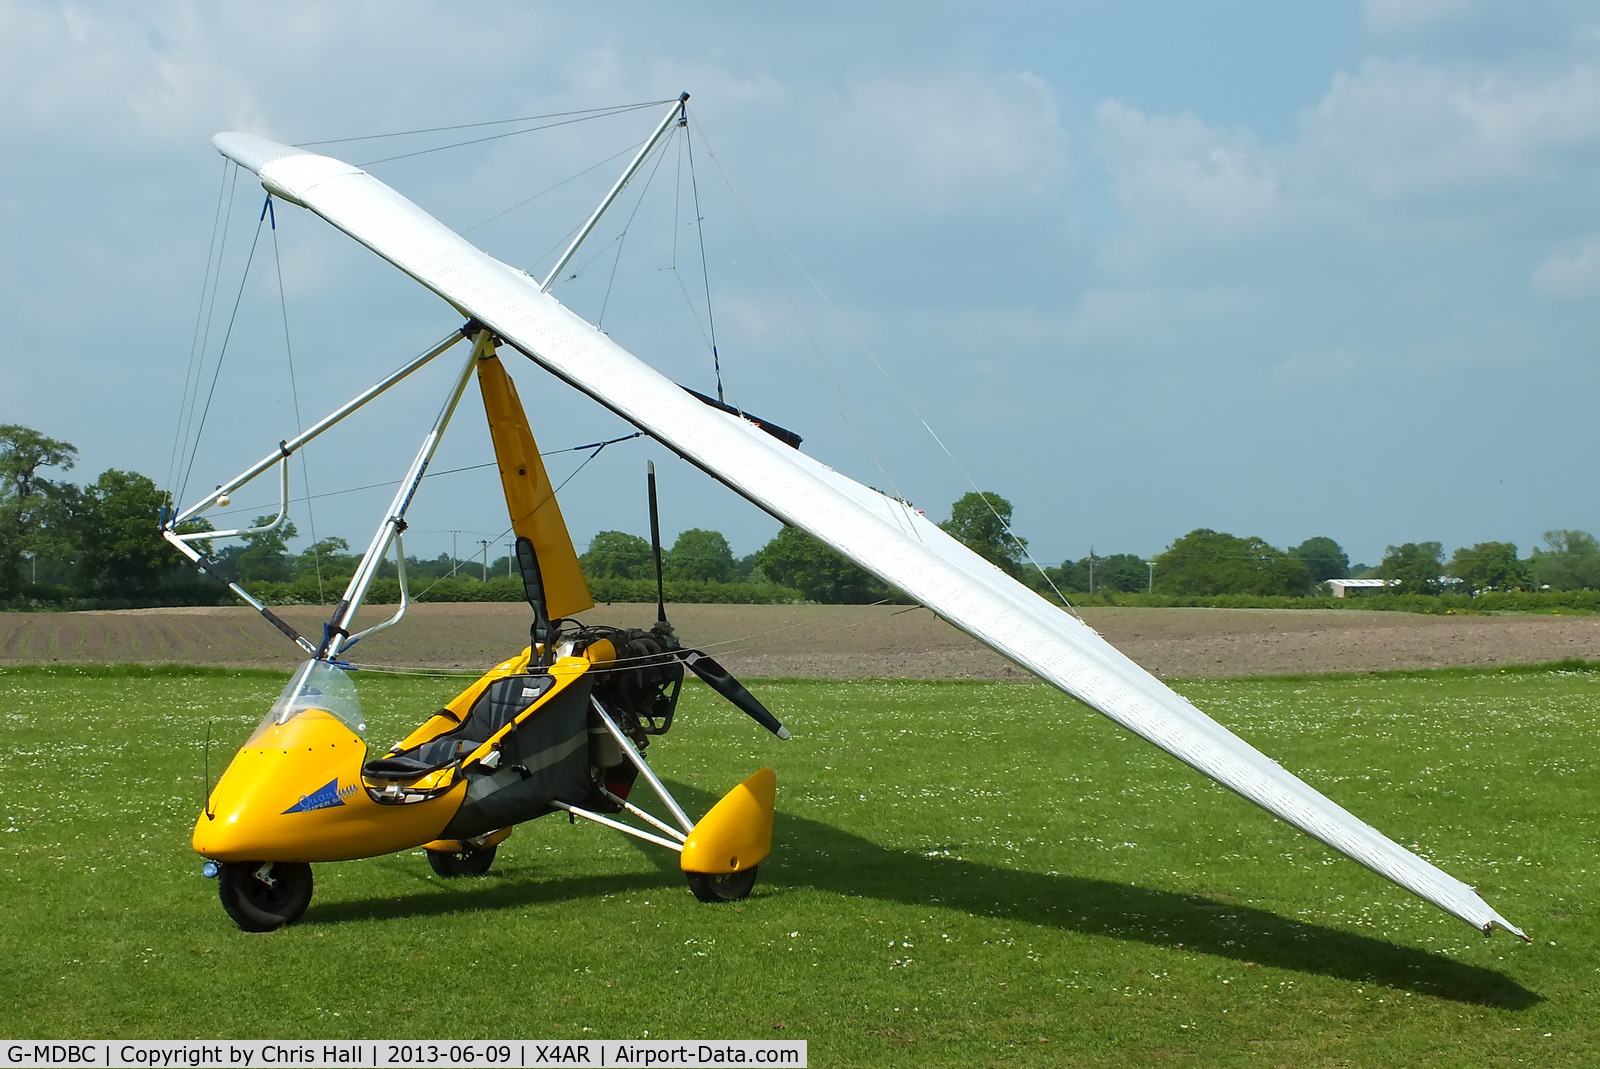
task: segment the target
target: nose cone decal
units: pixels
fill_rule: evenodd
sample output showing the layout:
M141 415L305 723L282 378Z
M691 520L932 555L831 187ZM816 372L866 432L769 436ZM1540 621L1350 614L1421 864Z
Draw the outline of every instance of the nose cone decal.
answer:
M344 806L344 799L356 790L355 783L340 789L337 777L311 794L303 795L298 802L284 811L285 814L306 812Z

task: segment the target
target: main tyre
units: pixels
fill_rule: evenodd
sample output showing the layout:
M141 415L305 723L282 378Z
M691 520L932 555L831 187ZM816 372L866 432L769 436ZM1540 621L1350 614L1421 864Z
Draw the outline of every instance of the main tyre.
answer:
M460 851L446 851L426 850L428 864L437 875L447 878L466 876L481 876L488 872L496 854L496 846L490 846L485 848Z
M758 865L744 870L727 874L685 873L691 891L699 901L709 903L739 901L748 897L756 881Z
M313 884L311 865L303 862L226 862L221 864L218 874L219 897L226 913L243 930L249 932L269 932L300 919L312 898Z

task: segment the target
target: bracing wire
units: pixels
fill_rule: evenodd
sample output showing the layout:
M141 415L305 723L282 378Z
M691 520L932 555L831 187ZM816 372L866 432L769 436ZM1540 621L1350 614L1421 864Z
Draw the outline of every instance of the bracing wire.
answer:
M752 209L745 204L714 151L702 127L701 136L707 152L716 166L733 200L806 337L809 347L831 382L838 412L888 484L895 498L903 502L910 500L900 490L876 450L860 419L856 415L842 384L823 351L786 280L783 276L751 218ZM788 338L788 332L773 316L775 325ZM788 339L798 355L801 348ZM816 378L814 370L807 364L807 370ZM828 392L818 379L819 387Z
M701 210L691 137L689 130L685 127L685 135L695 210L700 257L707 310L707 317L716 383L717 400L726 404L721 374L709 280L704 233L704 218Z
M365 168L384 163L411 158L451 149L464 147L579 123L612 114L620 114L624 112L619 111L597 115L586 115L576 118L570 118L521 129L483 136L393 155L360 163L356 165ZM634 105L626 110L633 110L654 106L650 104Z
M987 495L978 485L899 384L878 359L875 353L811 275L767 220L757 210L751 209L777 244L851 336L923 427L939 446L974 492L978 493L995 518L999 521L1006 535L1045 581L1066 608L1076 616L1075 608L1027 548L1026 543L1015 533L1010 524L995 508ZM706 141L707 153L717 165L742 211L746 210L702 129L702 139Z
M554 452L570 452L592 448L590 455L558 485L551 490L551 497L558 493L580 473L609 445L641 437L644 432L636 432L631 434L612 439L557 451ZM450 576L441 576L420 592L413 596L413 600L419 600ZM514 523L501 531L488 542L497 543L516 528ZM489 465L476 465L480 467Z
M220 289L220 281L225 261L234 197L237 186L238 167L228 166L231 178L228 184L227 204L223 211L219 244L217 248L215 268L212 273L209 300L203 298L205 320L195 358L195 370L192 383L187 381L179 412L179 439L182 443L178 453L178 463L181 464L188 450L205 358ZM174 497L174 509L180 505L177 483L177 470L175 466L169 485Z
M631 152L636 151L643 141L632 144L555 184L459 232L463 236L503 217L549 194L603 166ZM570 240L573 229L564 240Z
M213 228L208 243L208 255L192 333L191 344L179 409L173 425L174 434L168 471L162 487L170 493L175 489L173 485L183 431L184 413L191 390L191 385L196 379L196 364L203 351L200 343L202 323L206 318L207 294L213 283L213 267L217 266L220 275L220 265L216 264L218 233L221 228L223 199L227 186L232 162L224 158L214 213Z
M399 484L402 480L392 479L313 494L292 498L291 504L301 503L371 490L392 487ZM574 452L581 452L593 450L597 453L600 448L645 436L643 431L636 432L598 442L593 442L571 447L541 452L540 457L549 457ZM436 471L430 470L423 475L425 480L498 466L498 460L481 463ZM254 513L265 507L265 503L259 505L241 506L225 510L208 512L208 515L218 518Z
M454 131L578 116L599 117L659 106L672 101L663 100L579 110L444 126L297 143L295 147L304 148L323 145L356 142L422 134Z
M653 152L656 157L654 165L639 191L629 215L616 242L616 251L604 298L596 322L596 329L603 329L603 320L609 301L626 239L635 218L666 155L664 142Z
M280 252L275 222L275 212L272 208L269 194L268 205L281 315L284 334L287 363L296 424L297 437L304 432L293 358L291 336L287 314L287 307ZM299 450L302 469L302 478L306 489L308 526L310 531L312 556L318 582L319 604L326 604L326 598L313 510L310 504L311 489L307 451L306 447Z
M220 349L206 401L195 429L186 469L175 500L182 500L186 493L187 486L199 449L200 441L213 399L228 346L235 323L262 227L270 207L271 200L270 193L263 206L241 278L239 290L234 302L229 321Z

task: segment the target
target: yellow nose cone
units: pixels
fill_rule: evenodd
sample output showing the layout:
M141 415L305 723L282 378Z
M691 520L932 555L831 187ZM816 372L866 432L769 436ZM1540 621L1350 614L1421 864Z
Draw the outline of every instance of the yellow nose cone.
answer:
M682 871L705 874L727 874L750 869L770 854L775 804L776 776L772 768L762 768L726 794L694 827L683 847L680 862Z

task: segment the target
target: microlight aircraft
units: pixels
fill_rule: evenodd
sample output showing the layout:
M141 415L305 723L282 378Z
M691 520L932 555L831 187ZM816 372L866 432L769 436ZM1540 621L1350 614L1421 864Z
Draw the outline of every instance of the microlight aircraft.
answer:
M1312 837L1486 933L1497 927L1527 938L1466 885L1369 826L1232 733L1131 661L1075 616L1051 604L946 534L911 506L854 481L801 451L797 436L679 386L636 358L549 293L564 266L667 130L688 120L683 93L543 281L486 254L366 171L339 160L244 133L219 133L213 143L225 157L258 176L270 197L310 210L434 292L468 321L458 331L208 496L164 521L164 536L203 570L211 568L195 544L265 528L183 534L179 528L249 480L278 467L286 517L289 457L306 442L459 341L470 340L471 352L319 641L307 640L236 584L228 585L310 655L222 777L196 823L193 845L218 874L223 905L241 927L265 931L298 918L311 898L310 862L351 859L422 846L440 874L482 872L514 824L562 810L676 851L693 890L704 901L736 899L748 893L770 848L776 777L764 768L733 789L698 822L691 822L643 759L647 743L670 726L685 666L782 738L787 730L713 660L680 646L664 615L650 631L583 627L565 619L592 604L524 414L496 353L509 348L603 406L782 522L799 528L1017 664ZM444 429L474 373L487 411L533 620L528 649L496 666L389 752L373 757L341 654L362 637L396 622L406 610L363 632L349 630L378 566L393 546L403 579L405 513ZM639 778L657 792L678 826L651 816L628 799ZM631 815L654 829L644 831L615 816Z

